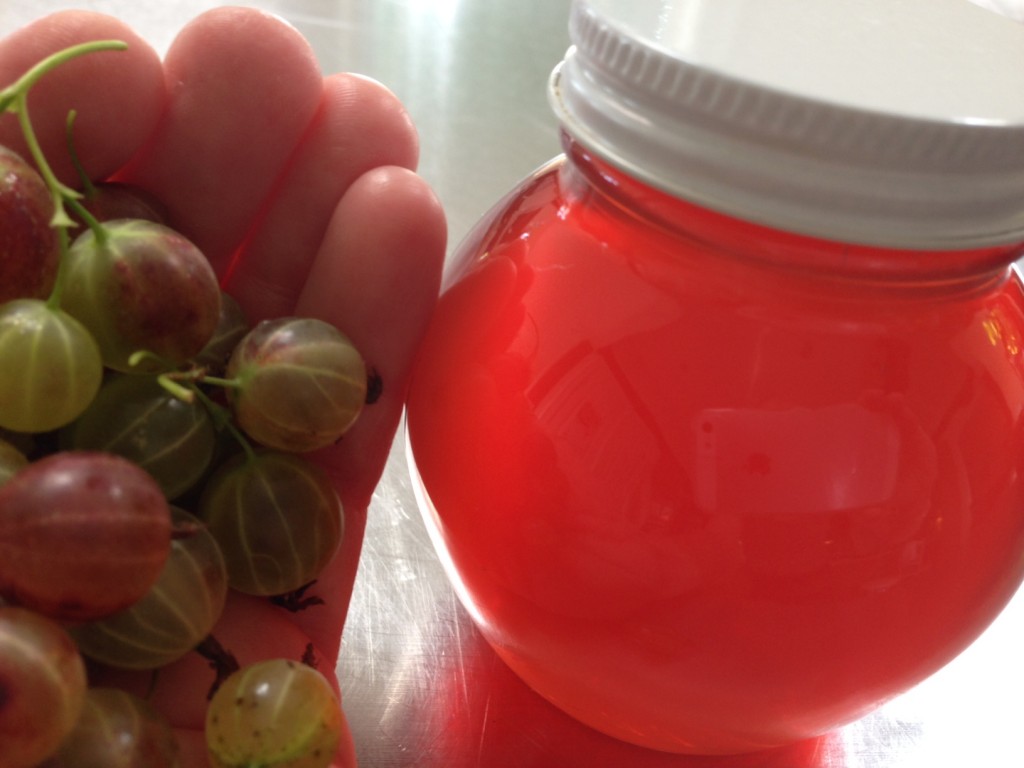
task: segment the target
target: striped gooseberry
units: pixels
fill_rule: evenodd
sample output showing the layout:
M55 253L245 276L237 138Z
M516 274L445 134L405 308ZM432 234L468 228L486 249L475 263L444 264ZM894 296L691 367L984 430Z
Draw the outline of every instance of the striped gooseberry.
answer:
M191 651L205 639L222 613L228 590L227 576L220 548L205 526L191 514L176 507L171 507L176 534L171 543L170 554L156 582L143 597L124 610L99 620L72 627L70 631L85 656L108 665L124 669L156 669L180 658Z
M206 471L213 459L217 442L217 434L209 410L199 400L187 401L175 396L160 384L156 377L148 374L114 374L109 376L90 405L80 417L67 427L62 437L65 447L75 450L97 450L116 454L130 460L147 471L158 482L168 499L175 499L193 486Z
M238 425L257 443L278 450L303 452L333 444L352 426L366 401L367 371L363 358L350 340L331 324L314 318L285 317L261 321L239 342L229 362L226 374L236 385L228 392Z
M343 534L343 514L340 500L328 475L321 468L294 454L266 450L240 454L230 459L206 482L197 513L209 527L224 553L231 587L247 594L273 596L294 591L315 579L334 555Z
M59 264L58 236L55 229L49 225L55 207L43 177L17 153L6 147L0 146L0 255L0 303L19 298L47 298L54 284Z
M201 351L214 332L219 316L220 289L214 271L201 251L183 235L164 225L144 219L115 219L80 234L72 244L66 260L67 276L61 300L63 308L82 322L96 338L105 366L121 371L157 370L182 364ZM132 356L142 349L153 354L140 365L133 364Z
M156 580L170 551L171 523L169 507L158 485L144 470L124 459L107 453L78 451L53 453L24 467L0 488L0 597L63 621L85 621L116 612L138 600Z
M216 768L248 768L252 766L274 766L278 768L325 768L331 764L345 728L344 717L338 700L328 681L319 671L298 661L276 658L248 665L233 673L221 684L208 706L205 731L210 762Z
M104 687L90 687L86 693L80 715L69 735L62 741L56 754L40 766L41 768L179 768L180 746L167 719L146 700L120 689Z
M44 432L64 426L83 412L99 389L103 375L102 360L96 343L85 327L72 316L38 299L16 299L0 306L0 407L0 427L19 432Z
M84 663L73 641L58 623L33 611L14 606L0 604L0 764L5 768L32 768L55 752L74 726L81 712L87 683Z

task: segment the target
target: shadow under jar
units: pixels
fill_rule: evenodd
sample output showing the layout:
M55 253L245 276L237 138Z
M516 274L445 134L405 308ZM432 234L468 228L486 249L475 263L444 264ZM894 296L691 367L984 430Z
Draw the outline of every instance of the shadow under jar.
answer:
M749 752L812 737L857 719L937 671L978 637L1012 597L1024 576L1024 294L1015 268L1024 231L1024 73L992 69L1010 50L1024 50L1024 27L957 0L859 3L862 16L808 2L592 0L574 5L570 22L574 45L551 79L551 101L561 122L565 152L512 190L462 243L418 362L406 409L409 454L429 530L460 597L496 652L536 691L584 723L629 742L671 752L709 754Z

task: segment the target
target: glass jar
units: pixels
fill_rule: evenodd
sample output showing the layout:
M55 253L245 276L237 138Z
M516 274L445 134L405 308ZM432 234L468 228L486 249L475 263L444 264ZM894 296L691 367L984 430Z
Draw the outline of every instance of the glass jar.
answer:
M1024 28L958 0L864 0L855 19L836 4L750 0L591 0L574 4L570 26L574 45L551 79L551 100L560 119L565 152L512 190L461 245L418 362L407 404L408 452L430 532L461 599L496 652L535 690L576 718L606 733L643 746L679 753L724 754L752 751L815 736L858 718L938 670L974 640L1006 605L1024 576L1024 297L1013 263L1024 250L1024 113L1011 114L1024 89L1019 66L977 91L995 59L1024 51ZM846 63L868 52L884 58L849 72Z

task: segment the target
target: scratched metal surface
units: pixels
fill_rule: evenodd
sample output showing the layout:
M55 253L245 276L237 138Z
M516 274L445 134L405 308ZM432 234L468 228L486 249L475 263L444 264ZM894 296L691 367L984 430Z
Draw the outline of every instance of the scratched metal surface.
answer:
M338 673L363 768L612 768L1006 768L1024 768L1024 594L1020 595L977 643L940 673L864 720L815 741L771 753L724 760L676 757L640 750L600 736L559 713L519 682L484 644L450 589L418 512L406 469L403 443L399 439L370 513L365 546ZM554 123L543 94L548 73L568 45L566 26L568 0L269 0L247 3L279 13L298 27L312 42L325 70L356 70L385 82L406 103L421 133L421 172L438 192L447 209L453 246L504 191L558 150ZM205 0L164 0L160 4L124 0L80 0L69 4L117 14L133 24L160 49L180 26L199 11L222 3ZM0 0L0 33L67 3L44 0ZM1024 15L1024 0L987 0Z

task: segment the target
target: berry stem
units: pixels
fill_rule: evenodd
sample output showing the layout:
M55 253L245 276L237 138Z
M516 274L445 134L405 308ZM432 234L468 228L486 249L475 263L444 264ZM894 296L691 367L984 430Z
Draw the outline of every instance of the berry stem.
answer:
M83 193L86 199L93 199L96 195L96 189L92 181L86 172L81 162L75 145L73 128L77 115L77 111L73 109L69 111L66 123L66 138L69 155L77 174L82 187Z
M44 155L40 146L30 119L27 107L27 90L17 94L15 101L17 118L30 153L51 194L54 206L54 213L51 219L51 226L64 229L73 226L73 222L66 212L64 202L66 198L74 198L80 194L65 185L57 179Z
M181 384L171 376L162 373L157 379L158 383L173 396L179 400L190 404L194 402L196 398L197 391L195 387Z
M54 284L47 301L47 305L50 309L55 311L60 309L62 295L67 273L66 263L70 240L67 227L57 227L59 250L60 255Z
M205 383L229 389L241 389L243 385L241 381L237 379L229 379L213 376L203 375L201 380Z
M75 198L67 198L64 203L71 207L87 225L93 234L95 241L95 247L100 248L104 246L108 240L109 236L108 230Z
M85 54L106 50L125 50L128 44L119 40L100 40L67 47L41 60L11 84L0 90L0 113L11 112L15 114L30 154L50 193L55 208L50 225L58 229L60 256L54 287L47 301L47 306L54 310L59 308L67 270L66 265L70 242L67 230L74 225L65 208L65 200L75 206L81 194L61 182L56 176L43 153L30 118L28 106L28 94L31 89L46 73L72 59Z
M206 407L211 416L218 431L226 429L242 448L248 462L252 462L257 458L256 453L251 443L235 424L228 409L215 402L198 387L193 382L192 391ZM208 380L204 378L204 382Z
M237 380L211 376L206 376L204 368L196 368L192 370L165 373L158 376L158 381L166 390L179 399L190 403L198 399L203 403L211 417L218 432L226 429L239 444L250 462L256 459L256 452L242 431L234 424L230 410L211 399L197 384L210 384L224 388L240 388L242 383ZM146 353L138 351L131 359Z
M94 185L81 162L74 142L73 127L77 114L77 110L70 110L66 122L66 135L68 151L83 191L81 195L76 195L65 198L65 204L70 206L85 223L93 234L97 248L101 248L107 243L109 236L107 229L99 222L77 198L94 199L97 193Z
M64 227L73 225L64 208L64 198L76 197L80 194L66 186L57 179L43 153L31 123L27 102L28 93L40 78L53 69L72 59L85 54L106 50L124 50L128 44L119 40L99 40L68 47L45 58L32 67L13 83L0 91L0 111L13 111L16 115L30 153L51 192L54 202L55 209L52 221L53 226Z
M144 361L149 360L154 361L160 368L167 369L173 368L173 364L151 351L146 349L141 349L132 353L128 358L128 362L131 367L135 367L141 365Z
M13 83L0 91L0 108L6 109L17 93L25 93L46 73L65 62L84 54L105 50L123 50L127 48L127 44L120 40L98 40L71 46L56 52L38 62Z

